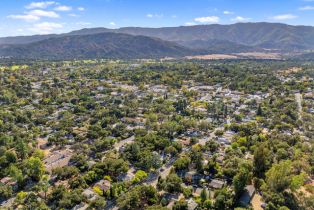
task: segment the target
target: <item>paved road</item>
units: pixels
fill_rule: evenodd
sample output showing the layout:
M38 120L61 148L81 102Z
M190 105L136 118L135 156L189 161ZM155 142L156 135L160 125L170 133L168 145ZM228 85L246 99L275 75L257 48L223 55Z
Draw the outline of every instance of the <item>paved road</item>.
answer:
M158 178L159 176L164 179L169 175L167 174L169 174L174 162L175 162L176 159L174 158L172 159L166 164L162 167L161 168L161 169L158 175L152 177L145 182L147 184L152 186L156 188L158 182Z
M296 93L295 96L296 101L298 106L298 112L299 120L302 120L302 95L300 93Z

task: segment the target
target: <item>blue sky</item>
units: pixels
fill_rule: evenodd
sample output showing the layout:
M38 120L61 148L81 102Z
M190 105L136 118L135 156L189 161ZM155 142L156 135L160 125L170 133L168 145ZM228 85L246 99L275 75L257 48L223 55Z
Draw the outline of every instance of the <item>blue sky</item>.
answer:
M0 37L7 36L39 34L60 33L83 28L100 27L116 28L130 26L155 27L161 27L202 24L230 24L238 22L278 22L296 25L314 25L314 0L50 0L46 1L18 0L0 0Z

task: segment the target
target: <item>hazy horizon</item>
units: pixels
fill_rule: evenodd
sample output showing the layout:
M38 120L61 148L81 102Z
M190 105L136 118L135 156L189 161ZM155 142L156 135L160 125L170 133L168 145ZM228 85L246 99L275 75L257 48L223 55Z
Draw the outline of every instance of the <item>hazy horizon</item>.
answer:
M242 22L261 22L282 23L292 25L300 25L313 26L314 14L314 2L311 0L292 0L288 2L283 0L273 1L269 0L263 1L255 1L243 0L235 2L231 0L220 1L218 0L201 0L193 1L189 0L157 1L132 0L128 1L124 0L96 0L92 1L80 0L75 1L65 0L54 1L10 0L2 0L0 4L0 37L26 35L63 33L84 28L90 28L101 27L110 28L133 27L149 27L153 28L183 26L211 24L220 24L227 25Z
M153 29L166 28L186 27L201 26L221 25L227 26L231 25L240 24L257 24L261 23L276 24L280 24L292 26L301 27L314 27L314 26L310 25L296 25L284 23L276 22L270 22L263 21L259 22L242 22L226 24L218 24L220 23L212 24L203 24L191 25L192 26L183 25L171 26L149 27L139 26L133 25L115 28L111 28L103 26L91 27L84 27L67 31L62 32L58 33L54 33L40 34L41 33L26 35L20 35L4 36L0 36L0 38L12 37L25 36L36 36L40 35L65 34L70 33L76 31L84 30L89 29L94 29L101 28L115 30L126 28L149 28Z

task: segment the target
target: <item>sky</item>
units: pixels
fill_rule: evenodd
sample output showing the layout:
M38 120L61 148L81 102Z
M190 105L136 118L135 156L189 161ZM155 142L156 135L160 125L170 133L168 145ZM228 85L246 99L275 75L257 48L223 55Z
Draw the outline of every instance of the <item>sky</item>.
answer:
M97 27L116 28L132 26L147 27L160 27L181 26L205 24L231 24L239 22L276 22L294 25L314 25L314 0L50 0L46 1L18 0L0 0L0 37L9 36L41 34L62 33L80 29Z

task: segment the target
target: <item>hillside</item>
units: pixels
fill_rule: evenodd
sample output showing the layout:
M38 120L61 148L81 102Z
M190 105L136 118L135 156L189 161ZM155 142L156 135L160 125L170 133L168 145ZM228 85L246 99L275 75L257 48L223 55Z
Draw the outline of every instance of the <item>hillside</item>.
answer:
M302 53L304 54L297 55L292 58L296 59L301 60L306 60L313 61L314 59L314 52L308 52L306 53Z
M99 34L72 36L66 36L48 39L28 44L2 47L0 50L0 56L8 56L13 58L28 59L73 59L106 58L124 59L147 58L175 57L193 54L193 51L174 43L144 36L135 36L126 34L108 33L101 33Z
M238 44L230 41L222 40L215 40L209 39L211 40L198 40L186 41L182 41L176 42L183 46L202 52L202 54L219 53L236 53L247 52L260 51L264 51L260 48L254 47L241 44Z
M109 32L122 33L134 35L140 35L158 38L168 41L176 42L189 47L191 43L195 43L198 45L203 44L202 42L210 43L209 46L212 47L212 41L218 40L230 43L257 48L277 49L287 51L301 51L314 49L314 27L308 26L293 26L284 24L272 23L266 23L240 23L229 25L221 25L217 24L209 25L185 26L177 27L155 28L147 28L131 27L116 29L97 28L85 29L71 32L67 34L21 37L0 38L0 45L9 44L26 44L44 40L53 37L61 37L71 35L85 35Z
M169 41L180 42L184 42L198 40L224 40L244 45L265 48L287 50L289 51L294 50L314 49L314 27L306 26L295 26L273 23L239 23L231 25L220 25L216 24L212 25L201 25L185 27L163 28L156 29L146 28L126 28L118 29L118 32L136 35L142 35L156 37Z

